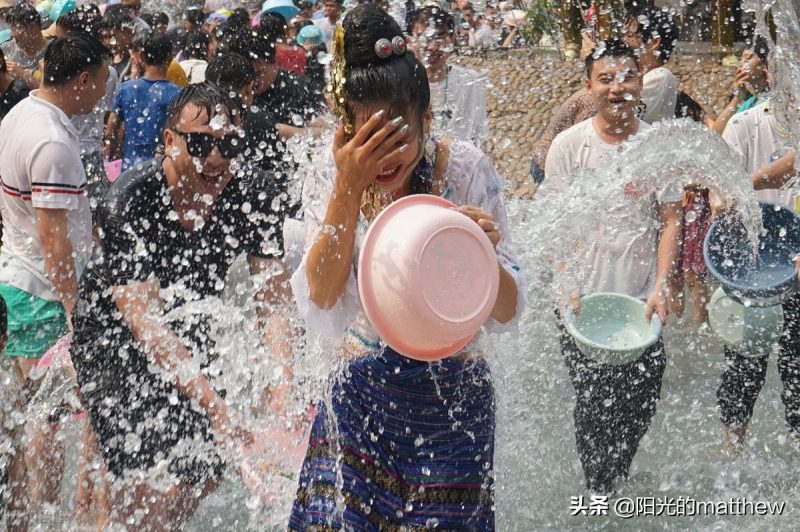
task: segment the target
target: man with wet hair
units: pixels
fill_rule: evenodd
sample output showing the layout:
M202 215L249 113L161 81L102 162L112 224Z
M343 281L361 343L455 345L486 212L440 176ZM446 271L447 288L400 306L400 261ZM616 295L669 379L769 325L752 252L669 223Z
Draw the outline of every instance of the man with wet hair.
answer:
M157 150L161 130L168 106L181 90L178 86L167 80L167 71L173 56L171 42L165 34L152 32L144 37L140 52L144 70L143 77L122 83L116 95L113 107L106 128L106 137L112 145L118 142L117 138L120 134L120 125L124 125L122 170L124 171L136 164L151 159Z
M562 350L576 394L574 414L576 442L588 489L599 494L612 494L618 483L628 477L631 462L656 410L665 364L662 341L657 342L636 361L621 365L609 365L590 359L583 355L568 332L560 325ZM585 258L587 269L582 294L605 292L626 294L646 302L646 320L656 313L664 324L668 313L667 294L669 274L679 258L682 190L677 186L668 186L656 192L637 193L635 184L627 183L620 195L637 202L619 225L614 242ZM556 136L550 148L545 164L546 186L554 188L554 193L569 194L569 184L580 177L579 170L601 168L615 150L638 132L651 127L635 116L642 88L642 80L633 50L620 41L612 40L600 44L586 59L586 88L594 99L597 115L575 125ZM581 311L577 292L571 298L575 312Z
M244 253L252 275L265 274L280 255L280 221L271 213L271 205L279 199L269 178L243 164L244 135L239 126L237 105L224 91L207 82L186 87L170 105L162 135L166 153L122 175L102 203L97 221L102 237L81 280L75 318L72 356L85 404L111 476L111 513L109 525L149 530L182 529L204 497L219 487L225 467L220 442L232 450L253 444L253 436L226 402L219 367L212 324L205 314L180 312L185 303L222 295L230 265ZM286 284L286 275L270 275L257 295L257 303Z
M108 68L108 50L96 39L84 33L56 39L45 51L42 86L13 108L0 125L0 165L3 169L1 180L0 213L5 223L0 260L0 293L8 310L8 339L3 356L11 361L19 394L18 407L23 410L39 383L31 381L31 373L43 355L68 331L76 300L78 279L88 259L92 243L91 213L85 193L86 177L80 158L79 137L70 121L73 116L90 112L105 93ZM11 494L7 508L7 525L12 531L26 525L30 509L58 501L61 478L61 448L49 426L37 427L38 433L23 451L17 440L9 471ZM29 482L33 507L26 501ZM16 436L21 437L23 427L17 427Z
M133 17L126 11L118 9L107 11L100 23L101 37L104 43L112 51L112 64L117 71L120 82L127 81L130 77L131 64L130 57L130 49L135 33L135 26Z
M409 29L412 39L411 48L426 68L431 91L431 106L433 113L432 133L437 137L471 142L480 148L489 134L485 99L483 89L483 78L476 72L457 65L448 65L447 61L455 45L455 28L452 16L436 4L426 4L420 9L411 14Z
M323 5L324 17L314 19L311 21L323 31L325 45L327 50L332 50L331 45L333 32L341 17L342 11L343 0L324 0Z
M667 9L647 6L633 11L629 11L625 18L625 43L637 52L640 71L643 77L643 87L641 95L641 101L644 107L641 119L650 124L663 120L673 119L677 98L677 80L671 71L665 66L671 56L680 34L674 17Z
M5 55L9 72L32 88L37 88L40 84L39 63L49 42L42 36L41 27L41 18L38 12L31 4L21 3L9 9L6 19L11 28L13 39L5 43L1 47Z

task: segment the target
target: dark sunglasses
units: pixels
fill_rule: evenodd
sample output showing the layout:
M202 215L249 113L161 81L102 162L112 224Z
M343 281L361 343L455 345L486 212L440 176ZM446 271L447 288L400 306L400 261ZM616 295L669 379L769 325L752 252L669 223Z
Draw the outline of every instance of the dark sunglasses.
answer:
M228 159L236 158L244 152L245 146L244 138L236 134L228 134L221 137L215 137L211 134L198 132L184 132L172 129L174 132L186 140L188 154L194 157L207 157L216 145L223 158Z

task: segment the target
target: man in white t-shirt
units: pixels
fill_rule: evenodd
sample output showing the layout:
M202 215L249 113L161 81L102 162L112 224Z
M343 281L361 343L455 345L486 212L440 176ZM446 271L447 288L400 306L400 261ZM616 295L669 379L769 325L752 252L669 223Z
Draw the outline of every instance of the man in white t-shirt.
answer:
M675 111L677 100L677 80L671 71L665 66L671 55L674 46L678 39L679 32L673 15L663 8L646 7L627 14L625 22L625 42L637 52L640 71L643 76L643 89L640 97L645 110L640 118L649 124L675 118Z
M0 212L5 223L0 254L0 293L7 307L8 339L3 355L10 361L20 390L20 407L24 408L24 399L36 385L30 381L31 371L49 348L69 330L70 316L77 298L77 279L90 254L92 241L90 206L85 193L86 177L80 157L79 136L70 120L73 116L89 113L105 93L108 74L107 49L97 40L84 33L59 38L45 51L42 86L14 107L0 125ZM54 440L45 442L33 440L26 448L29 464L35 464L41 471L27 470L21 448L13 454L9 467L11 498L6 508L12 529L26 522L25 492L28 479L43 479L57 475L58 468L53 459L57 446ZM46 487L32 485L33 504L56 503L60 486L60 482L46 482Z
M325 45L328 53L332 53L332 39L334 30L341 16L342 10L342 0L324 0L323 9L325 16L321 18L314 19L311 21L323 31Z
M479 148L489 135L486 105L483 89L483 77L476 72L456 65L447 65L447 61L455 43L454 22L452 16L435 3L425 5L411 15L410 32L412 36L412 49L420 61L425 65L431 89L431 106L433 113L432 132L435 137L472 142Z
M589 490L598 493L612 493L618 481L627 478L632 460L656 410L665 363L663 345L660 341L644 353L636 362L620 365L607 365L585 357L562 326L561 347L576 393L574 416L577 446ZM612 292L626 294L646 301L646 319L656 313L664 324L667 317L667 279L679 256L680 244L681 191L679 187L667 187L660 191L639 196L635 207L616 218L619 224L612 242L602 242L587 252L587 269L582 288L583 293ZM635 116L642 87L642 82L633 50L619 40L603 42L586 60L586 87L594 99L598 112L596 116L579 123L556 136L548 153L545 166L546 184L568 195L570 182L581 177L579 170L601 168L613 152L639 131L650 127ZM635 193L635 187L626 184L624 194L629 197ZM575 310L579 311L577 296L573 298Z
M758 200L782 205L794 209L792 189L779 190L794 174L794 151L786 148L788 133L770 111L770 102L768 100L746 111L736 114L728 123L723 133L723 138L739 156L742 165L751 176ZM723 424L723 450L733 457L741 452L755 402L764 383L767 369L768 355L759 358L747 357L726 346L725 351L726 365L717 394L721 420ZM792 437L800 444L800 366L796 363L800 356L800 297L795 296L783 303L784 331L779 343L778 366L783 388L782 398L785 408L785 418Z

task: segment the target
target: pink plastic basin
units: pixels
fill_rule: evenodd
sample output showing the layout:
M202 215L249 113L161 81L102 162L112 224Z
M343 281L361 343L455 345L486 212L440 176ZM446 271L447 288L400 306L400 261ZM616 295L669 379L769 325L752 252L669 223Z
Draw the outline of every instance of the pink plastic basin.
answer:
M382 339L394 350L410 358L426 361L438 360L453 355L469 343L489 316L497 298L499 283L499 269L494 248L482 229L472 220L455 210L453 204L437 196L415 195L395 201L374 220L364 239L359 259L358 281L361 300L368 320Z

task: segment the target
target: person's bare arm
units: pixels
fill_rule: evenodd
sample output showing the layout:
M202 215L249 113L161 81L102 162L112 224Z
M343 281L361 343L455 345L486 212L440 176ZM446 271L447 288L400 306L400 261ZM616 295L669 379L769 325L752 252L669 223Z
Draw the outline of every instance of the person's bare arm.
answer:
M658 314L662 324L666 324L668 312L668 281L673 268L677 267L680 256L682 233L681 221L682 217L682 210L680 201L669 203L659 203L658 211L661 228L657 251L657 261L656 284L655 288L648 298L646 306L646 320L650 320L654 312Z
M35 212L38 231L43 253L46 272L47 276L59 297L67 315L68 323L71 323L71 316L76 303L78 286L73 246L68 236L67 221L68 209L56 209L36 208Z
M145 355L156 365L175 377L172 383L182 394L194 402L208 418L217 432L240 440L247 444L252 443L252 435L232 421L227 405L198 369L191 369L191 355L183 343L164 321L164 306L159 293L159 282L154 279L140 283L112 287L112 297L126 324Z
M796 174L795 165L795 150L790 150L782 156L768 165L751 174L754 190L771 189L781 188L792 177Z
M120 123L118 115L114 112L110 112L107 119L104 136L104 155L107 160L111 160L114 154L118 152L119 144L119 127Z

